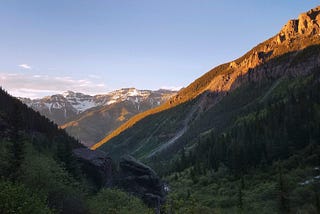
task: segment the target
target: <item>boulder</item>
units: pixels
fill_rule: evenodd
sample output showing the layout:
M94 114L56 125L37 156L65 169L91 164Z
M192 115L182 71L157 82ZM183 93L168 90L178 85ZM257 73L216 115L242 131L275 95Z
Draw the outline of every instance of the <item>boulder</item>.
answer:
M88 175L87 177L91 179L98 187L111 186L112 182L112 161L110 157L108 157L106 153L102 151L98 150L91 150L87 148L78 148L73 150L74 155L78 158L79 161L82 165L82 170Z
M119 171L112 170L112 160L105 152L98 150L91 150L87 148L77 148L72 151L82 165L82 170L88 175L87 177L93 181L98 187L103 187L118 188L142 199L145 203L151 207L154 207L160 210L160 205L164 203L166 194L168 188L161 180L154 170L130 156L123 156L120 161L119 166Z
M149 167L130 156L126 155L121 158L119 165L119 172L114 182L117 187L125 191L137 196L143 200L147 204L152 207L160 208L158 207L164 202L166 193L165 192L165 185L154 171Z

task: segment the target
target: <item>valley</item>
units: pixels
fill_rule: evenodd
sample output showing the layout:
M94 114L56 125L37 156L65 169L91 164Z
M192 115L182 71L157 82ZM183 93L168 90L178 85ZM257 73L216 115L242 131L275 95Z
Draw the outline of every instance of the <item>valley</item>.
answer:
M320 213L320 5L290 20L270 38L258 44L238 58L214 67L178 91L162 89L156 90L139 90L135 88L124 88L106 93L80 93L82 88L88 91L96 91L107 88L102 81L104 77L93 73L77 74L82 79L74 80L69 76L52 78L62 91L68 86L71 90L34 99L12 95L1 86L0 97L0 213L7 214L12 213L111 214L177 214L278 213L282 214L299 213ZM132 58L119 62L115 60L122 43L112 51L113 56L102 61L110 66L128 66L127 80L119 79L121 84L130 82L131 77L139 76L139 81L146 81L148 75L134 69L148 67L154 82L162 81L160 76L165 76L166 70L159 63L157 68L150 66L153 49L142 45L157 35L156 31L152 32L137 45L149 55L143 57L134 51L135 43L126 46ZM33 96L54 91L42 88L42 82L32 89L27 89L30 79L21 73L0 76L0 83L6 85L13 77L23 87L11 91L16 94L29 94ZM122 34L118 32L123 20L119 19L117 30L108 32L109 40L114 33L122 41L128 37L138 39L136 34ZM100 30L113 19L97 20L95 27ZM18 64L19 68L31 73L38 68L25 64ZM187 72L183 70L179 75L173 73L169 81L179 81ZM131 8L121 17L134 23ZM165 36L161 42L152 40L152 48L158 42L164 47L169 40ZM146 59L147 63L142 66L138 58ZM43 76L44 85L50 80L49 76ZM166 51L167 59L175 55ZM270 17L264 16L265 22L270 22ZM99 43L96 47L110 48ZM87 65L81 60L76 60L78 64ZM100 55L94 54L96 64ZM200 9L193 5L192 12ZM32 75L36 79L43 78L39 75ZM115 14L108 12L108 19ZM163 22L160 29L167 29ZM143 11L143 7L137 7L137 11ZM150 21L144 18L143 24ZM98 18L103 15L94 13ZM141 26L134 30L143 30ZM97 33L92 38L98 39ZM92 55L86 53L85 58ZM159 62L166 63L162 58Z

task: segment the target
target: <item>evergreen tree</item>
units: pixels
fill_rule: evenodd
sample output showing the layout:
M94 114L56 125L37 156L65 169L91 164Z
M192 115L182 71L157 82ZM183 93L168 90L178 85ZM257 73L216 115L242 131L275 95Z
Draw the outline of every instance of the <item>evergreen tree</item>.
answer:
M238 192L238 206L240 210L243 210L243 194L241 185L239 185Z
M288 191L285 181L285 180L283 176L283 170L281 164L279 167L279 187L279 209L280 213L281 213L285 214L290 213L289 194Z
M21 171L21 166L24 160L25 153L24 155L25 149L24 140L22 134L20 133L22 128L22 114L20 109L18 105L18 103L15 103L12 110L10 118L11 118L11 124L12 126L10 136L11 140L11 144L9 144L9 149L8 147L9 155L8 177L14 181L15 181L19 178Z

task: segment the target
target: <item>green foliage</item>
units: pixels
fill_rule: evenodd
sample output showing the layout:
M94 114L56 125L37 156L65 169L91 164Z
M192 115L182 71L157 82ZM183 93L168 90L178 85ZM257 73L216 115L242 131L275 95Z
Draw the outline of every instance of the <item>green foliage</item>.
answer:
M186 210L195 205L199 207L205 207L210 209L212 213L286 213L289 207L291 213L317 213L319 197L320 184L319 180L314 179L313 182L306 182L319 175L320 171L316 168L312 166L296 166L293 168L286 168L289 166L288 161L292 161L290 157L288 160L276 163L269 167L264 167L253 169L239 177L235 176L230 172L222 175L217 172L209 172L205 175L198 176L199 182L194 183L189 176L189 169L182 171L177 181L174 174L167 177L166 178L170 184L170 191L165 208L169 214L168 210L175 211L175 213L184 213L180 210ZM279 165L283 166L282 179L280 177ZM301 159L306 155L305 151L297 156Z
M43 117L4 92L0 89L0 125L5 128L0 132L0 176L0 213L59 213L153 213L140 200L134 197L117 190L103 190L95 195L82 174L78 163L72 153L72 149L80 146L77 141L70 137L63 131ZM87 200L89 200L91 211L87 206ZM11 179L15 183L4 182Z
M181 171L192 166L197 174L202 174L209 170L217 170L221 164L226 165L234 174L239 175L247 171L251 168L264 164L270 164L274 161L280 159L285 159L309 145L319 141L320 137L319 133L320 127L319 113L318 106L320 102L320 95L318 92L320 88L320 83L313 80L317 78L318 72L308 77L303 79L307 81L294 80L284 83L290 86L286 93L279 97L277 92L277 98L273 98L273 93L267 102L256 105L255 110L250 112L246 115L240 115L231 126L222 133L212 131L204 136L199 138L193 149L188 152L187 157L183 151L178 159L171 164L171 172ZM279 87L282 87L280 83Z
M37 204L37 198L41 198L41 203L58 213L70 213L70 209L77 213L82 213L86 211L84 200L87 187L84 182L85 178L81 174L80 169L72 154L72 148L79 146L78 142L59 129L45 118L43 117L4 92L0 89L0 122L3 128L0 134L0 165L1 179L6 180L12 180L14 184L8 186L9 196L16 197L15 192L21 191L21 195L27 198L26 194L30 195L32 200L33 198ZM9 211L15 208L17 213L41 213L35 205L34 212L28 211L29 207L13 203L8 207L3 207L4 211L0 213L13 212ZM29 201L24 202L19 198L16 200L28 205ZM23 188L19 186L15 189L19 182Z
M142 202L142 201L119 190L113 189L102 189L100 192L89 200L89 207L93 214L103 214L107 213L114 214L128 214L153 213L153 211L145 206Z
M191 195L189 193L185 196L180 196L176 194L171 194L168 198L166 203L162 208L162 212L165 213L187 214L199 214L197 213L206 214L211 214L215 211L211 208L203 205Z
M45 214L54 213L49 209L47 208L45 200L29 190L24 186L20 184L15 184L1 180L0 181L0 213L5 214L13 213L20 214Z
M23 175L21 181L35 192L42 196L47 198L48 206L54 209L59 212L67 208L66 203L71 200L83 200L84 196L84 190L80 183L75 180L68 172L65 168L61 167L53 158L43 154L36 151L31 147L28 147L28 153L26 159L23 165ZM80 209L82 205L79 205Z
M5 140L0 140L0 179L5 177L9 178L9 170L10 172L8 160L10 155L9 154L8 150L11 143Z
M8 177L13 180L18 180L21 175L21 170L22 172L21 166L24 160L25 156L25 143L23 139L19 138L15 138L13 142L10 145L9 143L8 155L9 153L8 170Z
M319 181L315 177L319 176L320 156L320 125L319 109L320 95L319 71L315 71L312 75L301 78L283 80L274 86L267 96L262 95L258 99L238 112L236 117L232 116L230 124L221 131L212 129L191 142L187 143L178 156L168 167L169 171L165 172L172 191L170 195L176 200L188 201L189 197L196 199L198 205L208 207L217 213L317 213L319 209ZM230 108L232 95L219 103ZM182 203L180 209L191 206ZM215 114L211 118L215 117L218 109L214 109ZM209 114L204 116L210 119Z

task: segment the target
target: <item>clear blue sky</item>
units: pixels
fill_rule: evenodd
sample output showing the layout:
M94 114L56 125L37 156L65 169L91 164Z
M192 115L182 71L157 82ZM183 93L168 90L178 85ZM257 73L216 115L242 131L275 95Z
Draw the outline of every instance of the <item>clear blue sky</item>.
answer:
M305 1L299 0L193 0L1 0L0 5L0 84L11 93L15 95L35 97L63 91L67 89L81 91L87 93L101 93L124 87L135 87L141 89L157 89L163 87L179 87L187 85L213 67L241 56L252 47L277 33L288 20L297 17L299 13L304 12L318 5L320 1L312 0Z

